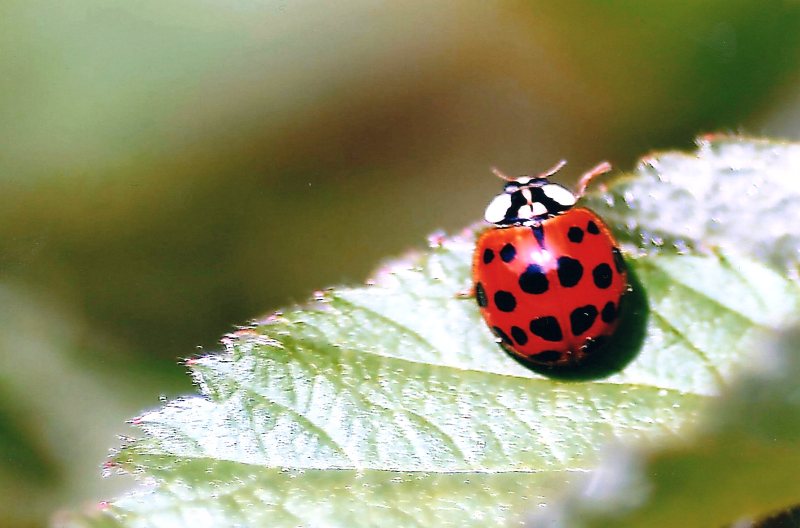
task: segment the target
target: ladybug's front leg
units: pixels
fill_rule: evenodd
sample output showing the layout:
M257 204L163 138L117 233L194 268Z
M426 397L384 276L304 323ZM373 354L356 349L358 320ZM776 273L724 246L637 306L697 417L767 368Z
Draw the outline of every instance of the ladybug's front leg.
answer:
M612 170L610 163L606 161L599 164L582 175L578 182L575 194L579 198L583 197L589 185L595 178Z
M471 285L463 289L459 290L454 294L457 299L474 299L476 294L475 289L475 285L471 283Z

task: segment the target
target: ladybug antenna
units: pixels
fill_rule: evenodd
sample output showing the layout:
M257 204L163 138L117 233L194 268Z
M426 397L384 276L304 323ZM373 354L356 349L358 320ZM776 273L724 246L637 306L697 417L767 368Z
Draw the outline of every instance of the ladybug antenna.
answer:
M595 178L612 170L610 162L604 161L583 174L578 182L576 190L576 194L578 198L582 197L585 193L588 186Z
M567 161L563 159L556 164L548 170L538 175L538 178L547 178L555 174L562 168L566 165Z
M491 172L497 177L505 181L511 182L515 181L515 179L508 176L497 168L495 167L491 167Z
M542 179L547 178L553 175L566 165L567 161L562 159L555 165L546 171L537 175L536 179ZM492 173L499 178L505 181L514 182L518 180L509 176L504 173L497 168L492 166L491 171Z

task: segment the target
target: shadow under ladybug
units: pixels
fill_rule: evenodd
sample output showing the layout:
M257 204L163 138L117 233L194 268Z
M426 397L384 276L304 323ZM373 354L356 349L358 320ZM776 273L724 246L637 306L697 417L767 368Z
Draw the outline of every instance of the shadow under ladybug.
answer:
M605 378L619 372L637 357L645 340L647 323L649 316L649 307L646 293L634 270L628 267L629 291L621 298L619 310L620 318L619 326L611 336L605 336L589 344L582 363L562 366L546 366L527 361L500 342L500 346L517 362L529 369L550 378L568 381L586 381Z

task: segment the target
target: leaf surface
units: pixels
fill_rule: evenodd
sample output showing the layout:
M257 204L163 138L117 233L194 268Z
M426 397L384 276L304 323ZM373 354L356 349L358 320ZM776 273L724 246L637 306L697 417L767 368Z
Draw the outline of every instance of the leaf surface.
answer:
M312 304L278 313L225 338L225 352L192 360L189 365L202 395L173 401L134 420L144 435L128 443L114 459L118 469L141 476L151 486L116 501L100 515L70 518L77 525L165 526L271 525L338 526L387 523L417 526L438 523L468 525L514 521L541 504L549 504L558 490L601 462L601 448L610 442L641 443L677 441L697 427L699 416L737 376L759 361L760 343L796 318L800 304L800 289L789 273L797 264L782 244L796 244L785 231L765 225L762 238L747 236L721 222L758 213L758 207L797 207L800 199L783 180L785 167L771 173L759 158L767 155L774 167L783 157L796 159L798 147L752 143L734 138L702 144L696 156L669 154L652 159L636 173L611 182L607 193L589 199L593 208L611 221L624 245L633 285L623 323L602 359L578 372L531 371L501 352L480 319L475 302L457 296L470 282L470 260L475 231L435 242L429 250L385 266L366 287L319 292ZM704 200L716 190L739 185L758 177L757 201L747 191Z
M800 393L797 382L800 375L800 332L796 329L767 347L762 362L714 404L695 436L658 449L633 449L619 447L610 453L599 469L576 485L571 496L548 509L547 513L533 518L530 525L574 528L614 526L620 528L646 526L655 528L676 526L697 527L732 525L741 518L757 519L797 504L800 492L797 470L800 460ZM786 526L791 519L784 516L776 525L768 522L762 526ZM736 526L751 526L749 522Z

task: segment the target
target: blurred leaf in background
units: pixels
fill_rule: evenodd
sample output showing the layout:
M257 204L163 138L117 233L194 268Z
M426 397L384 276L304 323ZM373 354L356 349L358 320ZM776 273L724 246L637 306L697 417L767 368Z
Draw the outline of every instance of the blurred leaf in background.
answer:
M534 171L567 156L575 173L604 157L623 166L650 148L687 144L700 131L747 126L796 131L781 115L782 101L790 102L798 81L800 3L709 0L705 2L471 2L335 3L238 0L224 3L180 0L113 3L91 0L69 3L11 0L0 6L0 262L4 280L19 284L23 303L29 291L42 292L70 327L89 329L102 346L83 347L60 343L55 353L96 365L120 357L120 368L162 369L160 359L175 365L161 384L164 392L188 387L174 358L190 355L196 345L210 346L234 324L305 295L315 287L362 279L378 260L416 244L434 228L457 228L476 219L496 185L486 169L497 164L509 173ZM16 445L29 439L31 414L12 396L4 405L12 419L0 445ZM130 413L116 413L87 435L108 446L114 427ZM154 404L154 389L144 386L124 397L132 408ZM92 372L64 371L59 382L81 387ZM73 408L74 416L96 413L98 406Z
M1 284L0 290L0 441L0 526L25 526L46 520L56 505L75 505L113 489L124 490L127 482L104 483L98 478L101 462L116 434L127 432L120 416L133 412L144 402L143 393L150 392L149 404L156 402L159 391L176 394L176 383L154 368L146 369L119 353L119 345L79 323L64 311L57 301L17 285ZM104 351L102 362L86 360L98 350Z

